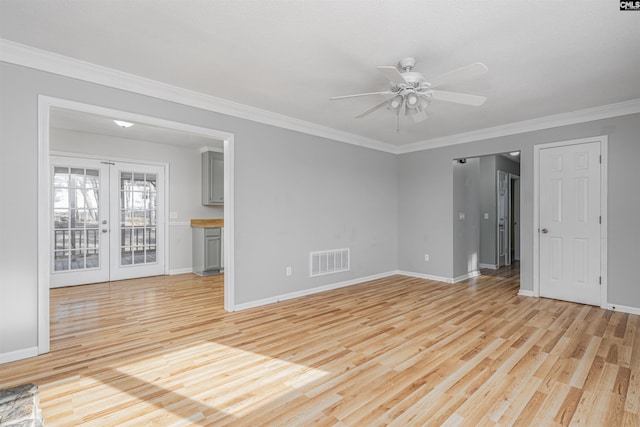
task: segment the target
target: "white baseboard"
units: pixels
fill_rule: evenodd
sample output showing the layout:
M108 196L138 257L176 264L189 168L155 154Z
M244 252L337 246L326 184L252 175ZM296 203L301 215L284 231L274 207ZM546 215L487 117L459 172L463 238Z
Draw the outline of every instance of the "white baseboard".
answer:
M280 295L240 304L235 305L233 311L238 311L270 304L317 293L340 288L388 277L399 273L392 271L350 280L303 290Z
M477 270L476 270L460 276L453 278L453 283L457 283L468 279L480 276L480 272Z
M518 295L522 296L531 297L536 297L533 291L531 290L526 290L520 289L518 293Z
M23 349L5 353L0 353L0 364L2 364L28 358L38 356L38 347L32 347L30 348Z
M438 282L453 283L454 279L440 276L431 275L420 273L411 272L399 270L400 271L396 271L396 274L404 275L406 276L424 279L429 280L440 281Z
M176 275L181 274L192 273L194 269L190 268L182 268L180 269L175 269L169 270L168 275Z
M625 306L616 304L612 304L608 303L605 308L610 310L622 312L630 314L640 315L640 308L636 307Z
M489 269L496 270L498 269L498 265L496 264L488 264L480 263L479 266L479 268L484 268Z

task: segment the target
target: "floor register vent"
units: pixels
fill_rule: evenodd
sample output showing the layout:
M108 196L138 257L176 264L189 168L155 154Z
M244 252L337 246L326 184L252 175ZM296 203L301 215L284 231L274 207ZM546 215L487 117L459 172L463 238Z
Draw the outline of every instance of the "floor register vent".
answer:
M337 249L333 250L310 252L310 277L312 277L341 272L350 270L350 250L348 249Z

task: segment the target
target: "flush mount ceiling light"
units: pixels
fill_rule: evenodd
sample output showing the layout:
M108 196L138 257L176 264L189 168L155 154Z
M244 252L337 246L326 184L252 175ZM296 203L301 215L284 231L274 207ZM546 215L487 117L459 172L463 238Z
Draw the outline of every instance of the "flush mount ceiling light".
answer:
M417 123L427 119L426 109L432 100L443 101L472 106L480 106L486 101L486 97L476 95L439 90L435 88L459 81L487 74L488 69L483 63L477 63L459 68L434 78L427 83L422 74L413 70L416 62L415 58L409 57L401 60L397 66L380 66L376 68L389 80L389 90L351 95L333 97L331 100L343 99L364 96L391 96L355 117L362 118L385 106L397 116L398 123L397 130L399 130L399 121L401 116L410 116Z
M515 152L510 152L509 154L514 157L516 157L520 155L520 152L518 151L513 151Z
M128 128L134 125L134 124L129 122L118 120L114 120L113 119L114 123L123 128Z

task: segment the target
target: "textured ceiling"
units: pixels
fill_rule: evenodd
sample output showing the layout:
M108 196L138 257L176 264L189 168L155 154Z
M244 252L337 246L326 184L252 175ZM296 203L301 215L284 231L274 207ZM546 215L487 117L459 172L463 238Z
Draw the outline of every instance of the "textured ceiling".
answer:
M639 12L618 11L618 1L347 1L234 1L160 0L104 1L0 0L0 37L125 72L396 145L420 141L640 98ZM374 68L379 65L394 65L404 56L417 57L416 69L428 78L473 62L483 62L490 69L487 76L446 88L487 96L489 101L479 108L434 101L429 108L430 118L418 125L403 119L400 132L396 132L395 116L384 108L363 119L352 118L380 100L376 97L329 101L331 96L387 89L386 79Z

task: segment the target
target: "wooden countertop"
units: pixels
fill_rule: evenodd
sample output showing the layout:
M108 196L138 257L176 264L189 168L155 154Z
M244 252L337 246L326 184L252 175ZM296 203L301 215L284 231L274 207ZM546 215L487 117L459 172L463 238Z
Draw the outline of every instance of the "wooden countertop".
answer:
M224 228L224 219L191 219L191 227L196 228Z

